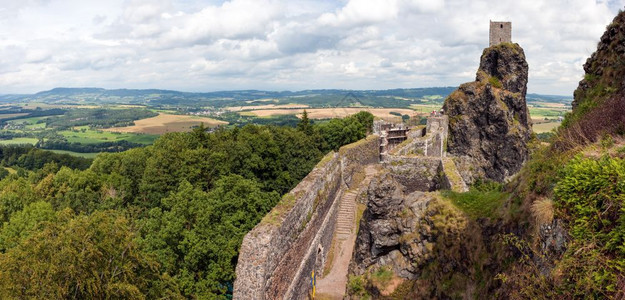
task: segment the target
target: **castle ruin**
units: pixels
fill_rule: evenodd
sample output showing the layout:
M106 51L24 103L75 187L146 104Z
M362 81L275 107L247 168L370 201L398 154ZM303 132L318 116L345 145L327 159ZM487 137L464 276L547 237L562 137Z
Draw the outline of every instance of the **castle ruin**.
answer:
M511 42L511 22L496 22L490 21L489 40L489 47L502 43Z

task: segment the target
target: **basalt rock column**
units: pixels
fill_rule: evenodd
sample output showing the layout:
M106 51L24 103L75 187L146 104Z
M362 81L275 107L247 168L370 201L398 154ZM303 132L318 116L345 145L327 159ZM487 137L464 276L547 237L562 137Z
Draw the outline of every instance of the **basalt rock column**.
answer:
M443 108L449 119L449 135L447 149L449 153L460 158L464 163L459 165L459 171L468 184L478 177L501 181L519 171L524 162L528 159L527 145L532 133L531 121L525 99L527 89L528 67L523 50L518 44L508 43L502 43L484 49L475 81L463 84L446 99Z

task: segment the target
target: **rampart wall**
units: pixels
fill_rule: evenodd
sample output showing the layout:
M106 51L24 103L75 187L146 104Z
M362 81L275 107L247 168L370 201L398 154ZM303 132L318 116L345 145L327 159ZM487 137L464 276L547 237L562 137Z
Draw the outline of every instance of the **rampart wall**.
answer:
M384 167L389 170L393 178L404 187L404 193L411 193L415 191L423 191L425 192L439 190L448 186L447 180L443 173L443 166L440 158L435 157L415 156L397 156L389 155L383 163Z
M364 165L379 162L379 137L374 135L355 143L344 146L337 152L328 154L296 187L283 197L280 203L265 216L261 222L244 237L239 253L234 286L234 299L305 299L310 289L310 280L313 270L317 273L323 268L331 242L336 220L340 197L346 187L352 183L354 176Z

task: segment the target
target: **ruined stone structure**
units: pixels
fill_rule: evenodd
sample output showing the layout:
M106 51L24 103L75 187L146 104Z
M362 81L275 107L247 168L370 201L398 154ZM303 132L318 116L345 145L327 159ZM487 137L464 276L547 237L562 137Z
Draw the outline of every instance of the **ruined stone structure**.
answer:
M339 200L342 194L352 183L354 175L365 165L379 162L379 137L374 135L355 143L343 147L336 153L330 153L291 191L281 201L259 224L244 237L239 254L233 293L234 299L305 299L309 293L313 271L318 275L323 269L336 225Z
M384 121L374 121L374 133L380 136L381 140L380 145L380 152L382 157L388 152L403 142L408 138L408 131L412 130L402 124L397 124Z
M496 22L490 21L489 40L489 47L502 43L511 43L511 22Z
M387 151L381 152L381 160L385 161L385 157L389 154L394 155L420 155L432 157L442 157L446 156L446 143L448 132L448 119L447 115L435 114L428 117L426 128L415 128L406 134L408 140L407 144L400 148L389 147Z
M357 178L363 171L364 166L378 163L383 139L376 135L372 135L363 140L343 147L336 153L330 153L291 191L282 200L256 227L245 236L239 253L234 286L234 299L305 299L310 293L312 275L322 273L337 225L340 200L348 189L357 189L356 184L362 181ZM442 114L429 117L427 127L412 131L402 128L394 132L393 136L412 140L396 148L405 156L389 153L382 166L394 180L402 184L406 193L417 191L432 191L448 188L458 191L466 190L464 183L457 183L460 177L455 169L453 161L446 157L445 144L447 137L448 118ZM375 132L384 129L390 132L394 127L380 123L376 125Z

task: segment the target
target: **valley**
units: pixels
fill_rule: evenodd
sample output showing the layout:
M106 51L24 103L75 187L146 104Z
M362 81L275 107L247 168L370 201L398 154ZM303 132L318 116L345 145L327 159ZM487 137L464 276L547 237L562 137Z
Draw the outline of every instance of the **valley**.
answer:
M304 109L313 122L325 122L333 118L343 118L361 111L370 112L377 118L395 122L423 123L431 111L438 111L442 107L443 101L451 92L451 88L429 88L401 89L372 91L320 90L289 92L249 91L229 91L209 93L190 93L156 90L116 90L69 88L59 88L31 95L0 95L0 145L30 144L45 149L61 151L73 155L93 157L96 153L121 151L150 144L159 136L166 133L190 131L201 124L208 128L242 126L248 124L296 126ZM561 118L570 110L570 97L528 94L528 104L536 133L547 133L558 126Z

